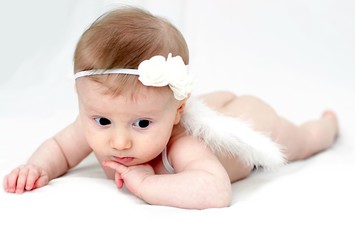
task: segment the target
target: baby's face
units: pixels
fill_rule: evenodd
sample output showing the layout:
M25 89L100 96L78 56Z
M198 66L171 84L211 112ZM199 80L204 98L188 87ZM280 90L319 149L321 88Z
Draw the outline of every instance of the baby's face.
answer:
M101 160L112 160L128 166L145 163L157 157L163 150L169 141L173 127L179 121L178 110L180 103L173 98L171 92L167 91L159 91L159 89L152 87L144 87L138 96L132 99L130 95L126 95L112 96L103 92L100 84L84 78L77 80L77 87L79 103L80 118L87 140L97 157Z

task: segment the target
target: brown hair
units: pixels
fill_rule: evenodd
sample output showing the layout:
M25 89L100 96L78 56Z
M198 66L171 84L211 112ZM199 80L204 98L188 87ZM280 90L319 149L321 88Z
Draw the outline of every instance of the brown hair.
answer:
M141 62L156 55L161 55L167 57L169 53L181 56L186 66L189 62L189 57L188 48L184 38L180 32L171 23L164 19L153 15L148 12L138 8L129 7L111 11L98 18L82 35L77 45L74 57L74 72L95 69L130 68L136 69ZM138 76L120 74L112 78L107 75L95 76L89 77L93 80L101 83L109 89L107 90L115 95L127 89L136 89L141 83L136 80Z

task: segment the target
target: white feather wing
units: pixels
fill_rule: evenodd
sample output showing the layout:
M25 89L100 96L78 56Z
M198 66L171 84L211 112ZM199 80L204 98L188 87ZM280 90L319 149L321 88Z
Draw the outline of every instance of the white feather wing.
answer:
M223 115L211 109L198 99L191 98L187 102L184 114L181 121L182 124L189 134L202 140L217 154L229 154L233 156L237 156L248 165L259 167L263 167L265 169L271 169L285 164L286 162L279 145L272 141L269 137L262 133L254 130L245 122L237 118Z

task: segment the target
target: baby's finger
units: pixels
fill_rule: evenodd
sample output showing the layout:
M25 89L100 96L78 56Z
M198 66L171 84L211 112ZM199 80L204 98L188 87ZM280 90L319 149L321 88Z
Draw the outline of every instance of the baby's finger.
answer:
M19 173L20 169L21 168L17 168L15 169L8 175L7 175L6 179L7 177L7 192L9 192L14 193L16 190L16 186Z
M121 174L129 170L128 169L126 166L125 166L116 162L112 161L105 161L104 160L103 165L112 169L116 171L117 172L121 173Z
M28 168L22 168L21 170L20 168L19 175L17 181L16 189L16 193L23 193L25 188L25 185L26 183L29 170Z
M33 189L39 188L44 186L48 184L49 180L47 175L43 176L42 176L39 178L37 180L34 184L32 188Z
M121 179L121 174L117 172L115 174L115 180L117 188L120 189L123 187L124 182L122 178Z
M27 180L25 188L27 190L32 190L34 187L34 185L37 180L40 176L40 173L37 171L39 170L31 169L28 174Z
M8 175L6 175L3 180L3 188L6 192L10 192L7 190L9 189L8 180Z

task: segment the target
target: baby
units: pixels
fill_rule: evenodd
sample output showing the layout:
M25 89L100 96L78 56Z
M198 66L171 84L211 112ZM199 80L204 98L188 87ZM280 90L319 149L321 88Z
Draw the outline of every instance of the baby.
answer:
M247 177L255 167L270 168L295 160L304 159L330 147L334 142L338 132L336 115L331 111L325 111L320 119L309 121L300 126L296 126L280 116L267 104L252 96L238 96L230 92L214 92L194 98L190 96L193 84L188 68L189 58L188 47L181 33L170 22L137 8L124 8L111 11L96 20L82 35L77 45L74 58L74 68L79 105L79 115L74 122L46 141L37 149L26 164L18 167L5 177L3 184L5 191L12 193L20 193L45 186L49 181L62 175L75 166L93 152L109 178L114 179L119 190L125 185L130 192L150 204L196 209L230 206L231 201L231 183Z

